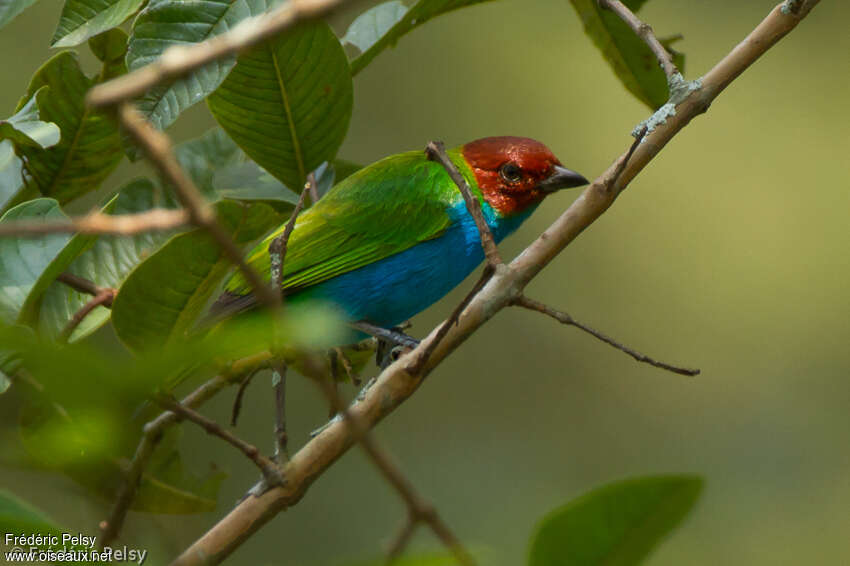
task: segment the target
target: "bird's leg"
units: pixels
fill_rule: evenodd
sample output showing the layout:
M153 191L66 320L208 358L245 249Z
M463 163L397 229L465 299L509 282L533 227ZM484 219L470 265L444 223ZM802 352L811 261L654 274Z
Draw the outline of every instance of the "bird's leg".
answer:
M397 359L405 350L417 348L420 340L418 340L402 332L411 326L408 322L390 329L383 328L364 321L359 321L350 324L354 328L377 338L378 342L376 350L376 363L381 369L385 368Z

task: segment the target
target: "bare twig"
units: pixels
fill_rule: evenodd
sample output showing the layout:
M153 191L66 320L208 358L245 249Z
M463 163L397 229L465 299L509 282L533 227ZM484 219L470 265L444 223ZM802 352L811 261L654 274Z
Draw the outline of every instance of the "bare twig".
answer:
M420 495L410 481L383 448L379 446L365 424L344 405L333 383L322 375L316 379L328 400L333 411L342 415L344 423L348 428L352 437L363 449L390 485L394 487L407 506L410 519L414 524L422 522L428 525L435 534L452 553L458 562L466 566L474 566L476 562L462 544L458 538L441 518L434 507Z
M610 10L613 12L630 27L635 34L645 43L656 57L667 78L669 83L671 83L682 78L680 73L673 61L672 56L656 37L651 27L638 18L632 11L619 0L598 0L598 3L601 8Z
M321 17L340 4L344 0L291 0L267 14L244 20L231 30L200 43L190 46L173 46L167 49L159 59L133 72L94 87L88 94L87 102L94 107L112 106L139 97L155 85L179 78L213 61L235 54L264 41L304 20Z
M439 141L431 141L426 147L425 151L428 158L441 164L446 170L452 180L456 185L463 196L467 209L474 219L479 232L482 247L487 261L494 269L503 262L490 229L484 217L480 203L473 193L469 185L447 154L443 142Z
M261 303L270 306L277 304L276 294L262 281L256 271L245 262L241 251L218 222L213 212L199 191L181 168L175 157L168 137L157 130L129 103L122 103L119 108L119 118L126 130L146 153L163 178L173 186L178 199L187 210L192 223L206 230L216 242L231 262L237 266L254 289L254 294Z
M103 234L116 235L131 235L145 232L173 230L189 223L189 216L186 210L153 209L141 213L121 215L109 215L97 212L61 221L11 221L0 224L0 236L16 236L21 237L57 233Z
M608 336L578 321L568 314L550 307L542 303L521 295L513 301L515 305L550 316L562 324L574 326L634 358L636 361L646 363L655 367L682 375L693 376L700 374L700 370L681 367L658 361L646 355L636 351L620 343Z
M59 335L58 340L63 342L68 340L73 332L79 325L93 310L99 306L111 307L114 298L116 293L116 289L103 289L77 311Z
M268 485L280 485L284 480L280 470L273 461L263 455L256 446L250 444L223 428L216 422L185 406L169 395L158 395L154 398L160 406L201 427L210 435L218 437L240 451L260 469Z
M257 371L253 371L246 374L245 375L240 383L232 406L231 415L231 426L236 427L238 422L245 392L247 388Z
M98 286L93 282L89 280L68 272L63 272L58 275L56 280L74 289L78 292L95 296L111 290L111 289ZM111 302L110 304L104 304L104 306L111 306Z
M101 535L97 541L101 548L108 546L118 535L122 527L128 511L134 499L140 483L143 472L154 450L161 440L165 430L181 420L180 416L167 410L145 425L142 436L132 459L124 471L124 479L108 519L100 523ZM181 403L184 407L195 408L201 405L234 381L236 377L255 370L268 362L269 353L265 352L234 362L227 371L207 381L184 398Z
M406 369L414 357L420 356L439 329L434 330L416 349L385 369L364 393L361 400L348 409L365 429L373 427L414 393L427 375L471 334L520 294L525 286L559 253L587 227L606 211L630 182L691 119L705 111L723 89L805 18L819 0L802 0L797 13L783 10L784 4L777 5L745 40L724 58L685 94L675 108L676 112L651 129L612 184L618 164L627 156L620 157L575 200L567 210L505 269L500 269L471 301L462 314L431 354L420 373L412 376ZM354 434L345 423L334 422L325 428L293 455L286 469L287 485L267 491L259 496L246 498L177 558L172 566L212 565L220 563L276 514L299 500L314 481L353 444Z

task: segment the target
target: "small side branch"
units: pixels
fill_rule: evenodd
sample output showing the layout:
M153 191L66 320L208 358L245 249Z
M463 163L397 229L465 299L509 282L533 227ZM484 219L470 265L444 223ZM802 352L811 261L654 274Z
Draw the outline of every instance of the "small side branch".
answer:
M72 319L68 323L59 335L58 340L62 342L67 341L78 326L93 310L99 306L111 307L114 298L117 290L109 288L110 289L102 289L91 299L73 315Z
M473 194L469 185L460 173L455 165L448 157L443 142L439 141L431 141L426 147L425 151L428 158L441 164L446 170L450 177L457 186L463 196L467 209L474 219L479 232L482 247L488 263L494 268L503 263L494 239L484 217L482 209L478 200Z
M172 230L187 225L190 221L188 212L184 210L154 209L137 214L111 215L96 212L62 221L13 221L0 224L0 237L7 236L36 236L54 233L69 233L119 235L132 235L144 232L163 231Z
M693 376L700 374L700 370L681 367L658 361L646 355L636 351L618 342L612 338L574 319L571 315L554 309L542 303L522 295L515 299L513 304L551 317L563 324L573 326L582 330L587 333L634 358L638 362L646 363L655 367L682 375Z
M680 72L674 63L671 55L656 37L651 27L638 18L632 11L619 0L598 0L599 6L603 9L611 10L632 29L635 34L645 43L656 57L670 84L682 79Z
M172 397L165 395L158 395L154 398L159 405L177 415L196 424L205 430L210 435L218 437L240 451L260 469L268 485L280 485L284 482L281 470L268 458L261 454L257 447L246 442L223 428L216 422L183 405Z
M187 210L192 223L206 230L216 242L231 262L238 267L251 285L258 300L267 306L276 305L277 299L268 286L263 283L258 273L245 262L241 251L222 227L199 191L180 166L173 152L168 136L157 130L129 103L123 103L119 106L118 115L121 123L131 136L146 153L163 178L173 186L178 199Z
M112 289L98 286L93 282L87 279L80 277L69 272L63 272L57 276L56 280L72 288L81 293L96 296ZM104 306L111 307L111 302L109 303L104 303Z

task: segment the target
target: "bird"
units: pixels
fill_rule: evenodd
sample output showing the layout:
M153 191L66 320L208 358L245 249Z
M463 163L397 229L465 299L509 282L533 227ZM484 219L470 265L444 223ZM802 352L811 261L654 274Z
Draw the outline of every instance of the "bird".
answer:
M332 304L348 321L362 321L381 328L393 328L429 307L463 281L484 259L479 230L467 208L462 194L441 163L431 160L424 151L411 151L386 157L348 176L297 217L288 241L284 260L281 291L288 305L314 301ZM588 184L586 177L563 166L548 147L540 142L526 137L498 136L478 139L446 151L480 203L483 215L497 243L515 231L547 196L559 190ZM222 294L210 309L215 316L228 316L256 308L257 300L244 276L237 270L226 283ZM284 231L284 224L272 232L247 255L246 262L270 281L269 244Z

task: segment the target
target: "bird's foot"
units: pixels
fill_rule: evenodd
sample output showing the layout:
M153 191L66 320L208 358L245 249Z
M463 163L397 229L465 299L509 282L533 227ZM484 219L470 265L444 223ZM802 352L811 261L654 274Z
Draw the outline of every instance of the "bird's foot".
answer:
M383 328L364 321L359 321L351 324L353 327L360 331L375 337L378 343L376 350L376 364L382 369L384 369L399 358L405 352L415 348L419 345L419 341L403 332L410 327L409 322L389 329Z

